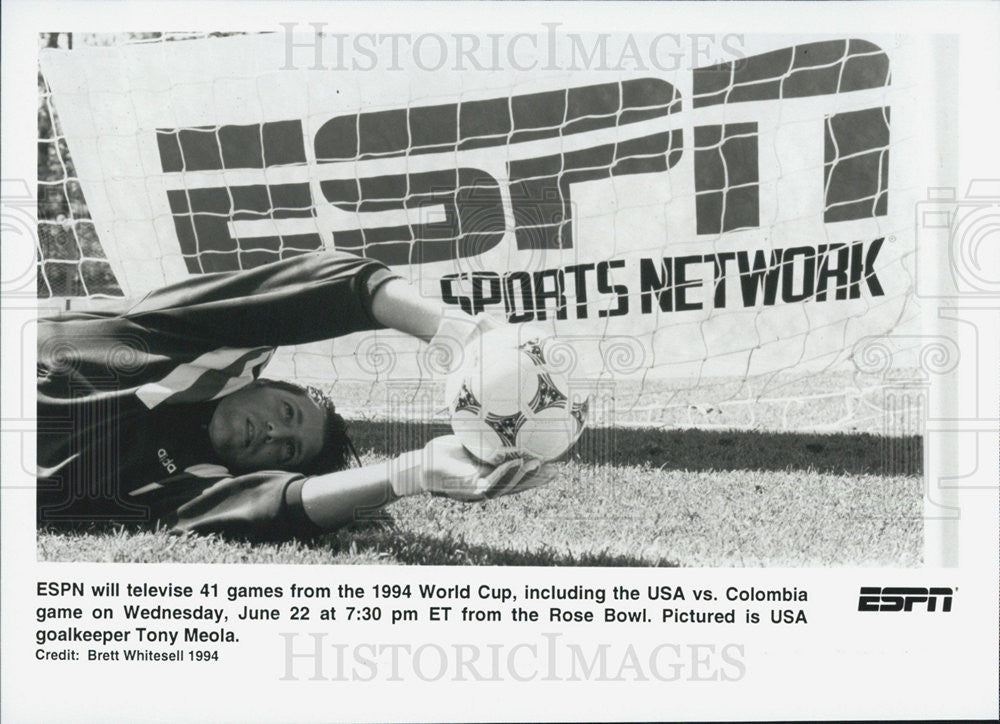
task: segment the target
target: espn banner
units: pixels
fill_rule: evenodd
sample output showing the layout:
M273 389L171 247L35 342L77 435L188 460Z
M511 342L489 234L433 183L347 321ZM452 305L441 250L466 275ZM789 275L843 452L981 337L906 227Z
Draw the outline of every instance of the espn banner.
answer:
M271 33L45 52L40 61L101 243L123 290L130 296L191 274L246 268L315 249L334 248L379 259L448 305L548 328L571 346L576 375L622 379L745 377L794 370L842 369L858 341L917 328L915 203L934 182L937 134L925 105L933 90L917 40L894 37L747 37L707 54L679 50L666 71L641 61L524 67L511 45L504 70L448 66L432 69L374 45L358 60L344 61L344 37ZM295 377L324 381L421 374L414 341L380 333L315 345L279 356ZM652 37L575 36L563 49L590 61L597 48L613 54Z

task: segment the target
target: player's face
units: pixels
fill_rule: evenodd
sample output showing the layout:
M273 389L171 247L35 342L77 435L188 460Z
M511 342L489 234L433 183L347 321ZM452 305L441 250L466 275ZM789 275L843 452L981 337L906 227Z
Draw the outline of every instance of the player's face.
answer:
M291 471L300 469L314 458L323 446L325 418L320 408L307 395L281 388L257 383L226 396L221 400L212 417L208 430L213 448L232 471L280 470Z

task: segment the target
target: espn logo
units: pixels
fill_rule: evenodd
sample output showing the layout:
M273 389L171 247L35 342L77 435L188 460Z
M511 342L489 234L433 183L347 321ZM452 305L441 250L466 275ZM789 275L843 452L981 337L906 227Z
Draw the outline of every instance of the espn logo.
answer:
M941 603L940 612L950 612L952 607L953 589L944 587L929 588L915 587L861 587L858 605L858 611L877 611L886 612L913 611L916 604L925 605L927 611L931 612L939 610L937 605L940 598Z
M760 178L760 157L778 150L760 148L761 134L776 118L770 104L825 96L825 107L812 142L822 144L812 185L823 195L823 223L868 219L888 214L889 107L881 104L845 111L843 95L890 86L889 58L881 48L863 39L838 39L794 45L729 62L692 69L690 100L669 81L656 77L642 77L541 91L356 112L318 119L291 118L260 123L157 128L156 141L178 242L189 272L202 273L249 268L328 245L393 265L433 263L480 256L502 243L511 228L517 250L573 249L573 197L580 185L624 176L669 173L690 153L696 234L712 236L761 226L761 190L775 185ZM705 116L705 109L745 107L738 122L730 121L727 111ZM232 178L283 180L232 185ZM235 173L246 170L275 170L265 176Z

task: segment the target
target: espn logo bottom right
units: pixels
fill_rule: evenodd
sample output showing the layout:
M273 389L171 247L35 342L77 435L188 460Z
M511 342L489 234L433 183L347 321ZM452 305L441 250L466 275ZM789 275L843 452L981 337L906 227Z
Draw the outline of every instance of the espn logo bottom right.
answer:
M858 604L858 611L902 612L910 612L922 606L929 612L939 611L944 612L950 612L952 608L953 589L945 587L928 588L916 587L861 587ZM940 600L940 608L937 607Z

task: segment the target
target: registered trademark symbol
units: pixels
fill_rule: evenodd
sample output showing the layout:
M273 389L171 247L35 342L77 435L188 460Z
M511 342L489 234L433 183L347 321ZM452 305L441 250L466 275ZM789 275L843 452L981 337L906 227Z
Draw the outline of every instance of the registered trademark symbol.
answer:
M890 235L886 239L888 243L894 243L896 240L896 236L894 235Z

